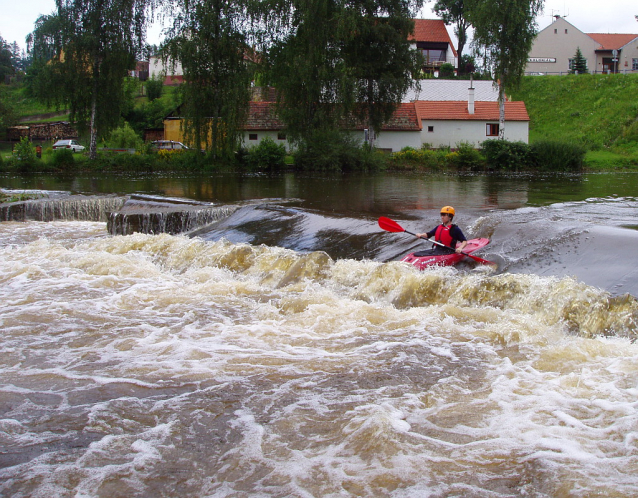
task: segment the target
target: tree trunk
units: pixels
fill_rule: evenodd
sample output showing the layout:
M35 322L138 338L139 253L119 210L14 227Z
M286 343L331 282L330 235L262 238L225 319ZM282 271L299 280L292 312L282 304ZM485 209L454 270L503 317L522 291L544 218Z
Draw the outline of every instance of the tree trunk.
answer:
M499 137L498 135L499 140L504 140L505 122L505 94L503 85L500 79L498 83L499 87Z

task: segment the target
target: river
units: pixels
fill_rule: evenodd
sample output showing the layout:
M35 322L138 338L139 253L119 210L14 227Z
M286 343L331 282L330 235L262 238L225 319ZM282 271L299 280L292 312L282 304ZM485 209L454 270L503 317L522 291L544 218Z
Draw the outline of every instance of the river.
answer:
M632 497L638 495L638 250L638 174L607 174L485 177L478 175L277 175L21 177L0 176L1 188L93 197L141 195L159 199L188 199L237 207L227 217L186 234L109 235L105 221L0 222L0 495L16 497L146 497L169 496L226 497L455 497ZM409 235L384 232L377 224L378 216L389 216L410 231L427 231L437 223L440 207L450 204L458 211L455 220L469 237L489 237L492 243L476 255L497 263L498 270L468 262L456 268L435 268L420 272L396 260L425 244Z

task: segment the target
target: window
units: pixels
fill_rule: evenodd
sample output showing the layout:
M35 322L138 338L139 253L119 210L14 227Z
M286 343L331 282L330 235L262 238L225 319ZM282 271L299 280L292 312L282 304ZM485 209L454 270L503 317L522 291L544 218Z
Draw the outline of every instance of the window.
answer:
M279 140L286 140L286 134L284 133L278 133L277 138Z
M431 64L437 62L445 62L445 51L443 50L427 49L423 49L422 52L423 56L428 64Z
M258 139L258 135L256 133L252 133L250 134L249 135L249 140L256 140Z
M568 29L565 29L565 34L568 34Z
M486 136L498 136L499 134L499 124L492 124L488 123L487 125L486 123Z
M638 71L638 58L633 58L632 61L632 70L634 71Z
M434 130L434 126L428 126L428 127L427 131L429 132L433 132Z
M554 29L554 34L557 34L557 29Z

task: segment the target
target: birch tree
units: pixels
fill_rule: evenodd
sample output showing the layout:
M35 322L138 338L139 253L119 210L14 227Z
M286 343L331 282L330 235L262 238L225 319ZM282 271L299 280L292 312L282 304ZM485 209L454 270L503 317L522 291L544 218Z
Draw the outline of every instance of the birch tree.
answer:
M126 99L124 81L128 70L135 69L136 55L143 47L146 28L157 0L56 0L57 10L52 15L41 18L30 38L34 51L34 59L39 58L33 90L36 96L49 105L70 110L70 119L81 129L88 130L90 138L89 157L94 160L97 156L97 137L106 134L118 124L121 114L121 108Z
M474 29L474 43L485 56L492 71L499 93L499 138L504 139L505 119L505 91L516 88L520 84L527 62L528 55L537 32L536 16L542 11L544 0L482 0L474 5L470 13L470 20Z

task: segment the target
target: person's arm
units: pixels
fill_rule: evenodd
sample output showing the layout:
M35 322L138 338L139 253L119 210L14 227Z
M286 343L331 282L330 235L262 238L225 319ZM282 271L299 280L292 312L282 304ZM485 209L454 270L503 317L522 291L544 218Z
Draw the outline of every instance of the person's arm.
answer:
M455 250L456 253L461 253L466 246L467 246L468 242L466 238L461 229L457 226L454 226L451 235L461 244L458 244Z
M424 238L428 239L432 237L435 233L436 232L436 228L435 228L430 231L426 233L416 233L415 235L419 238Z

